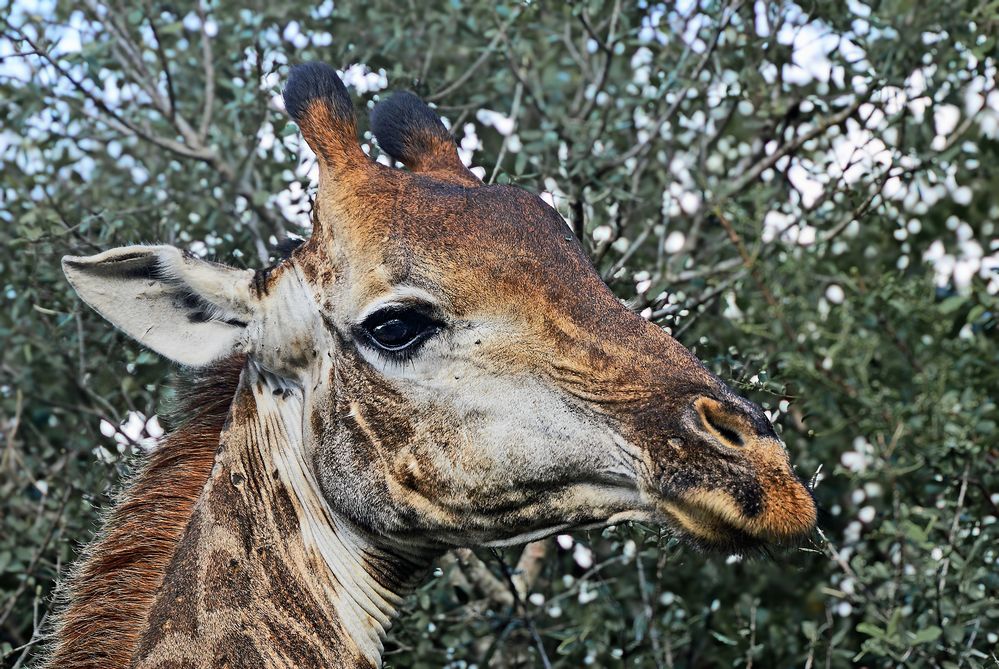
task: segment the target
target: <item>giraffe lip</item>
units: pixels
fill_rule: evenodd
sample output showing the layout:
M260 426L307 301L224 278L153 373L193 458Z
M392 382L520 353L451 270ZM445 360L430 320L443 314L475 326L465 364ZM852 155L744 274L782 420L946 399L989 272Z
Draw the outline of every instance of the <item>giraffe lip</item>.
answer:
M751 553L765 547L767 542L737 526L707 506L690 501L673 498L662 502L659 506L661 512L665 515L666 523L679 538L699 549L709 552L724 553Z
M814 516L808 516L809 520L799 521L793 527L776 528L769 524L758 525L753 517L734 516L731 509L719 508L716 503L696 497L671 497L658 504L659 511L665 516L667 525L682 539L698 548L711 552L721 552L745 554L764 552L771 548L785 548L794 547L807 538L814 527Z

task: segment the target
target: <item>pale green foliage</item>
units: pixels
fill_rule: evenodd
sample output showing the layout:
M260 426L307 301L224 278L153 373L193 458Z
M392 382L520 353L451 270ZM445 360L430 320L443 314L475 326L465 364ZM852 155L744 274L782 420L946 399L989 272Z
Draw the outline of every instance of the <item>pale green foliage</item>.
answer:
M351 70L361 111L383 87L413 89L436 104L485 176L546 192L587 246L600 270L622 298L672 331L723 377L770 410L803 477L817 476L822 531L800 551L743 561L697 555L652 528L622 527L577 535L583 548L552 546L526 603L492 602L450 562L412 597L387 643L393 667L577 666L995 666L999 618L996 515L999 504L996 188L999 94L993 92L999 14L994 3L956 2L679 3L679 9L627 3L352 2L320 4L272 0L261 13L209 2L205 14L152 2L144 9L84 9L73 3L15 10L0 1L0 81L3 249L0 253L0 498L0 653L13 665L45 614L53 580L89 537L125 466L99 422L119 423L130 409L153 415L169 398L166 365L110 329L76 300L59 272L58 258L144 240L180 244L241 266L265 263L271 236L307 231L308 165L300 169L296 130L272 104L289 62L318 58ZM479 554L501 585L521 551ZM142 54L123 52L123 34Z

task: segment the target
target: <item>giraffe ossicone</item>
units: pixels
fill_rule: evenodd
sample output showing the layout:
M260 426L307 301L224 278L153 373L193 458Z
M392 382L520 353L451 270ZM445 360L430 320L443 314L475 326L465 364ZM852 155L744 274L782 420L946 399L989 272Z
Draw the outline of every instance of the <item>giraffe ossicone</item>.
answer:
M402 598L441 553L453 547L514 544L569 530L634 520L664 524L697 546L732 551L796 542L811 532L817 514L808 488L796 477L784 447L761 409L733 392L665 331L628 310L603 283L560 216L537 196L509 185L485 185L461 164L453 141L434 112L411 93L396 94L375 106L372 127L380 146L409 169L380 165L360 150L351 100L332 67L311 63L293 68L284 93L287 108L320 162L312 236L275 267L252 272L207 262L168 246L133 246L63 261L66 275L83 300L131 337L200 375L187 397L189 414L141 469L64 591L66 602L48 663L61 667L378 667L385 632Z

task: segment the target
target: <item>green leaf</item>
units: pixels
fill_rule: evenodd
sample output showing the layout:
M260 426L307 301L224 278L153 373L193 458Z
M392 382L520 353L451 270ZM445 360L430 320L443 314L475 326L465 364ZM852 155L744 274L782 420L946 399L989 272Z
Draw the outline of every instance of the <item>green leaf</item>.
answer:
M963 306L967 300L966 297L959 295L954 295L946 298L939 303L938 308L941 313L945 315L952 314Z
M856 631L877 639L885 639L885 630L872 623L863 622L856 625Z
M942 634L942 628L935 626L931 626L915 632L912 636L912 645L916 645L933 642L939 639Z
M731 646L738 646L739 642L736 640L715 631L712 631L711 634L714 638L724 644Z

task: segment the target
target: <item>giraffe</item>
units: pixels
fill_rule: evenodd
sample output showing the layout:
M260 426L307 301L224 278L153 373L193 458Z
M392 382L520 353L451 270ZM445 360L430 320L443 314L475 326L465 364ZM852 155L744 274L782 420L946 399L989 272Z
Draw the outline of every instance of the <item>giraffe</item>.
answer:
M374 107L370 125L381 148L407 169L378 164L361 150L351 100L333 67L310 62L292 68L284 92L285 107L318 159L319 175L311 237L273 267L246 271L200 259L170 246L127 246L88 257L64 257L64 272L81 299L127 335L195 373L183 391L188 414L133 479L68 582L47 666L156 668L245 667L379 667L385 634L403 597L425 576L433 560L453 547L516 545L560 532L636 520L662 524L697 547L730 552L793 543L811 533L817 513L809 490L795 474L784 446L759 406L737 395L673 338L624 306L606 287L558 213L536 196L513 186L484 184L461 163L451 136L434 112L412 93L395 93Z

